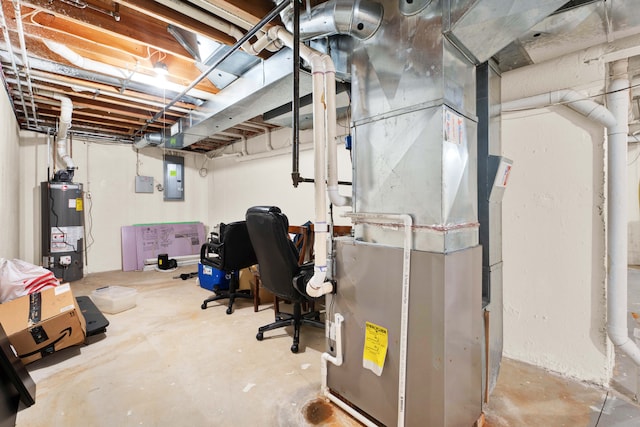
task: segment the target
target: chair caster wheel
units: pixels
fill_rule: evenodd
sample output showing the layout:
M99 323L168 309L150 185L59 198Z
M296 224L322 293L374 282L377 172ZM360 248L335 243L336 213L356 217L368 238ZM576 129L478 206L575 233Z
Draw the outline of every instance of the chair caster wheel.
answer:
M227 308L226 313L228 315L232 314L232 308Z
M202 308L203 310L207 308L207 304L205 303L204 302L201 306L201 310Z
M263 333L259 332L256 336L256 338L258 341L262 341L263 339Z
M293 344L291 347L291 352L294 353L298 353L298 349L299 350L298 344Z

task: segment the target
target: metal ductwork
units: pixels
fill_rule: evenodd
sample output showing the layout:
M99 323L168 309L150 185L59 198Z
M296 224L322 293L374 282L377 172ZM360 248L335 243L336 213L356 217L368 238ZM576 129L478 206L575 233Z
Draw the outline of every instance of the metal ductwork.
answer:
M565 4L566 0L535 0L530 1L512 0L470 0L465 1L447 1L442 3L450 5L443 15L443 32L460 49L475 60L477 64L486 61L521 35Z
M484 204L482 213L492 225L490 237L499 241L502 237L492 221L500 222L499 200L506 184L494 166L504 163L494 155L496 127L486 128L499 101L499 77L486 68L478 75L477 65L492 57L497 51L564 4L565 0L518 1L514 0L416 1L379 0L385 14L378 30L366 40L355 40L351 52L351 75L353 179L353 213L348 214L355 225L354 238L335 238L335 296L328 296L327 304L344 317L340 363L327 365L327 386L333 399L340 399L368 416L364 425L455 426L474 425L482 411L482 398L491 387L500 364L502 340L501 295L496 295L489 310L483 301L483 249L479 244L479 206ZM488 257L493 291L501 294L501 274L500 243L492 244L493 257ZM482 120L483 170L486 197L478 199L478 120ZM388 339L383 352L371 352L368 343ZM498 314L489 327L488 311ZM329 348L340 348L333 341Z
M301 16L300 25L300 40L308 40L340 34L352 36L360 40L368 39L377 31L382 21L383 9L380 3L364 0L330 0L313 8L308 15ZM281 14L282 21L289 32L293 32L293 11L290 7Z
M150 133L144 135L133 143L133 147L136 149L140 149L149 146L157 146L163 144L165 141L165 139L161 133Z
M177 124L172 127L171 135L167 135L167 140L163 145L168 148L177 149L186 147L203 139L260 115L265 112L291 102L292 84L291 74L293 67L292 50L284 49L267 59L254 66L239 79L230 84L217 94L215 99L207 102L189 116L180 120ZM308 95L312 92L311 75L305 72L300 72L300 96Z

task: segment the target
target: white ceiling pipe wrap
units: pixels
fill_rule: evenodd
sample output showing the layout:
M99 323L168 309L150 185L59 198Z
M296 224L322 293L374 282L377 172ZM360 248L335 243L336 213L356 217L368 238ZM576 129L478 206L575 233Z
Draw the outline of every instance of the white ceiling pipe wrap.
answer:
M628 302L627 281L627 200L626 196L627 186L627 155L629 98L628 59L615 62L612 66L615 78L608 89L606 99L608 109L592 100L586 99L573 90L561 90L508 102L502 104L502 112L524 109L539 108L557 104L564 104L607 128L608 155L607 180L608 191L607 208L607 257L608 261L607 278L607 332L610 339L617 348L631 358L636 365L640 366L640 349L628 336L627 320L628 316L627 307Z
M328 233L326 195L326 156L325 105L323 101L326 99L325 94L324 76L325 72L323 60L324 55L300 43L300 57L311 65L313 90L312 92L313 116L314 169L315 208L314 233L314 252L315 256L314 269L314 274L307 284L306 291L311 297L319 297L333 291L333 284L326 280L327 270L327 241ZM272 40L281 40L286 47L293 49L293 36L282 27L277 26L271 28L268 33Z

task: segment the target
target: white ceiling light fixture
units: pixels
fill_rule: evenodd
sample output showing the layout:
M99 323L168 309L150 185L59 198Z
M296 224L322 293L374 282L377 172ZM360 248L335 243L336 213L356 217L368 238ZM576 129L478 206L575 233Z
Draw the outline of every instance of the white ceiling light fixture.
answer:
M166 78L168 74L168 67L163 61L159 61L154 64L154 73L155 71L157 77L164 79L166 79Z

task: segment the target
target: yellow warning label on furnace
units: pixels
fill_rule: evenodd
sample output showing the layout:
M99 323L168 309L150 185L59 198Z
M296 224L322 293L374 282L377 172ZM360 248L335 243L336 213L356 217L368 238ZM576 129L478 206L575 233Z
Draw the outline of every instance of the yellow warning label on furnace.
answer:
M363 355L363 367L370 370L379 376L382 374L388 347L388 332L386 328L366 321L366 328Z
M76 198L75 201L75 210L78 211L83 211L83 199L81 198Z

